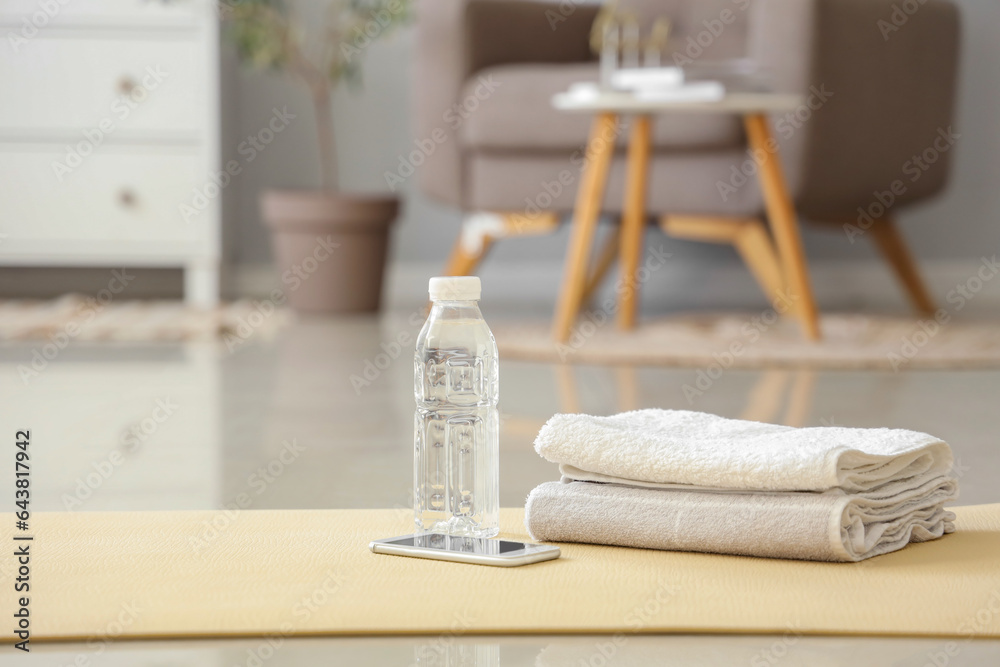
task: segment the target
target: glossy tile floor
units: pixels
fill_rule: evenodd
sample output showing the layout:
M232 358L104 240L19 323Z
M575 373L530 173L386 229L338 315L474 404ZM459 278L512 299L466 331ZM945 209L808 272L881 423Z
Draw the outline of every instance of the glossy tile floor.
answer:
M32 428L36 457L34 471L35 511L219 509L243 492L252 496L254 509L405 507L411 485L412 371L410 345L393 346L403 333L414 338L420 319L402 311L383 317L300 321L267 340L254 333L247 340L222 344L156 345L69 345L46 361L40 343L0 345L0 416L6 429ZM957 455L963 504L999 502L999 371L816 372L788 370L728 371L690 404L681 388L694 382L698 369L551 366L506 360L501 369L501 499L503 506L520 506L533 485L558 477L554 466L539 459L530 446L539 426L556 411L581 411L599 414L644 407L692 408L729 416L800 425L895 426L930 432L950 441ZM390 665L624 665L671 664L838 665L931 665L947 642L939 639L878 639L788 636L714 637L683 636L635 637L616 647L600 637L316 638L287 640L274 652L261 640L150 642L121 642L105 647L66 644L38 646L31 655L38 664L143 665L285 665L310 663ZM949 665L999 664L1000 642L961 642L958 656L947 656ZM297 456L280 458L291 442ZM16 659L5 650L0 662Z

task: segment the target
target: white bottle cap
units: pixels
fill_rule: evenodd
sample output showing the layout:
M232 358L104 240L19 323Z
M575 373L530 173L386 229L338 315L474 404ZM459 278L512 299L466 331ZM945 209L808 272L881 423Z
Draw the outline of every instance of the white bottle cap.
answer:
M429 296L432 301L446 301L455 300L460 301L479 300L481 296L481 282L478 276L460 276L458 277L432 277L429 282Z

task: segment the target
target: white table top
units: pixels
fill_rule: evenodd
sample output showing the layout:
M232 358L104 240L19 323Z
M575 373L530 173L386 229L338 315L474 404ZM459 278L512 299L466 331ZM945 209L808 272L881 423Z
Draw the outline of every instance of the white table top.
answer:
M692 111L729 113L766 113L792 110L804 103L804 96L788 93L754 92L727 92L723 99L715 101L677 101L646 99L640 99L627 92L601 91L598 95L591 97L582 97L561 92L553 96L552 105L558 110L578 112L658 113Z

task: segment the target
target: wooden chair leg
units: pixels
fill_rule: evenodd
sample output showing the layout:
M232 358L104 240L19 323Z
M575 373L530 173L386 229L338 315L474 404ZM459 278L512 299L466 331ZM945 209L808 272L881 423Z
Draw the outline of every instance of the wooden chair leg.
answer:
M646 192L650 156L651 132L651 118L647 115L640 115L633 118L627 158L626 191L621 224L621 240L620 245L622 289L618 320L619 328L627 330L635 327L640 289L636 276L642 255L646 216Z
M530 215L520 212L503 214L503 237L520 237L550 234L558 230L560 221L560 214L551 210Z
M444 275L459 276L472 274L497 239L541 235L555 232L559 225L559 213L547 211L529 215L513 212L502 213L490 212L479 212L468 216L454 245L446 265Z
M607 176L615 144L615 125L618 119L614 113L602 113L595 116L588 145L589 160L585 166L577 198L564 272L564 276L553 325L553 336L557 342L567 342L581 304L586 281L589 254L602 206Z
M817 310L808 275L807 263L802 246L801 235L792 201L786 186L778 153L773 150L776 144L767 119L762 113L747 114L744 120L749 143L755 153L767 156L759 166L759 178L770 223L781 259L786 284L797 300L797 312L807 338L818 341L820 335Z
M919 273L916 263L906 247L904 240L893 220L889 218L883 218L875 222L870 229L873 238L881 253L892 268L916 310L923 316L932 316L935 311L935 306Z
M473 274L493 242L492 238L488 237L483 238L478 252L471 252L464 243L460 232L453 247L446 264L444 275L449 276L465 276Z
M615 230L608 238L605 242L600 252L594 269L588 279L581 301L581 303L588 303L596 291L600 286L617 258L619 250L620 240L620 235L619 230Z

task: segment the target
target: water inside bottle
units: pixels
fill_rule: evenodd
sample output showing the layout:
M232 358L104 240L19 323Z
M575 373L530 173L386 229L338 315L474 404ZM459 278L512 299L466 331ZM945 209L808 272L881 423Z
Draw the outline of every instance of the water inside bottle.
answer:
M436 304L418 339L415 361L415 415L414 498L416 533L430 532L479 537L493 537L499 533L498 461L499 457L498 370L496 346L492 335L474 302L458 302L466 305L455 306Z

